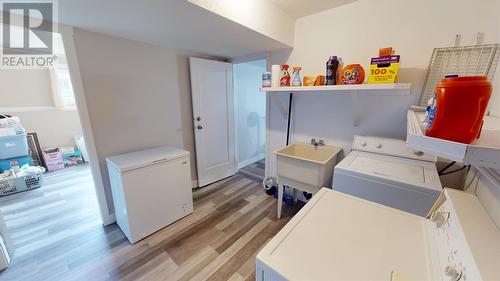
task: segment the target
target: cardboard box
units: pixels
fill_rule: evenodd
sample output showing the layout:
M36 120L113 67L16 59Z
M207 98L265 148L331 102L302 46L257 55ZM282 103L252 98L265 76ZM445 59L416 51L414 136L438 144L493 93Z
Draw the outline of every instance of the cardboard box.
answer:
M51 150L47 150L43 151L43 157L48 171L50 172L58 170L63 169L65 168L64 161L62 155L62 153L58 150L60 149L49 149Z
M372 58L370 66L368 80L368 84L377 84L392 83L396 83L397 77L399 72L399 68L400 56L398 55L391 55L393 56L380 57Z

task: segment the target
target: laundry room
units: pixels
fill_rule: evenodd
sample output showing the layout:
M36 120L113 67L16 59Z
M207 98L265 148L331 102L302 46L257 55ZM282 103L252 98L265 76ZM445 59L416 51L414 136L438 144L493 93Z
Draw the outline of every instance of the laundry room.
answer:
M500 0L178 0L174 1L98 0L31 1L2 0L0 71L0 203L0 280L144 280L247 280L274 281L297 280L478 281L500 280L500 25ZM32 57L44 65L18 65Z
M429 68L435 59L433 66L447 68L438 70L450 74L462 71L467 67L474 68L484 62L490 76L495 78L500 71L495 71L497 62L493 57L491 70L488 63L489 51L475 57L475 66L467 65L469 56L460 57L460 48L450 58L445 53L454 51L446 48L457 46L463 47L497 43L498 28L495 23L485 19L484 15L495 11L488 11L489 3L481 2L472 9L463 5L454 6L454 12L467 14L468 18L443 27L441 18L437 16L428 16L424 22L420 16L428 11L428 6L422 3L412 2L397 4L387 4L386 10L391 16L379 17L372 12L379 10L380 3L356 2L310 16L301 18L296 21L295 45L292 51L276 53L271 58L270 64L289 65L291 77L293 81L292 67L301 67L300 74L302 78L321 75L325 76L325 64L331 56L338 56L341 65L337 69L338 75L345 66L359 64L363 70L365 77L361 84L374 83L371 79L372 63L373 59L379 57L379 50L388 47L392 48L392 54L398 57L396 83L407 88L386 90L357 88L351 91L329 92L310 91L294 94L291 100L285 89L269 99L269 122L267 148L267 161L266 175L276 176L276 165L271 154L285 144L296 142L308 143L313 139L321 139L327 144L342 147L346 153L350 151L354 135L371 136L405 140L407 133L407 110L413 105L427 106L428 100L433 92L433 87L425 84L429 78ZM493 94L489 106L489 114L498 116L500 112L500 98ZM333 36L318 36L318 34L327 34L331 28L330 22L333 17L338 24L349 22L349 28L336 28ZM446 3L442 1L433 3L433 11L446 10ZM291 101L291 124L287 134L287 110ZM497 78L491 80L496 89L500 83ZM378 32L365 32L367 25ZM440 52L435 57L433 53L437 48L442 48ZM351 36L359 33L366 36ZM385 45L379 42L392 42ZM426 32L432 26L432 32Z

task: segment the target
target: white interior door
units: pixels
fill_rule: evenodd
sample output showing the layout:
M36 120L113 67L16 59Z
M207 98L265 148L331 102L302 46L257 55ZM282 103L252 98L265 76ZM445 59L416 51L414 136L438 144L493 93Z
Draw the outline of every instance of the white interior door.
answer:
M232 76L232 64L228 63L196 58L190 58L191 88L192 92L193 114L195 136L198 184L201 187L227 177L235 174L234 119L233 85Z

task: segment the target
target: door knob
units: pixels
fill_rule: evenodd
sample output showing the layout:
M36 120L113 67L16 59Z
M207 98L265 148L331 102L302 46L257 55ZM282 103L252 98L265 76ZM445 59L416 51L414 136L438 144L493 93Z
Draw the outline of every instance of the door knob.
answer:
M196 121L201 121L201 117L196 117Z
M200 125L198 125L197 128L199 130L203 129L204 128Z

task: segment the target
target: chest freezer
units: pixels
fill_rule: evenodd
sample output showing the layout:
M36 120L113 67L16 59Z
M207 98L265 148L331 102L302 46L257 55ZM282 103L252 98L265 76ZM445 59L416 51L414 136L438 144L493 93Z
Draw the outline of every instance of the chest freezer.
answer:
M131 243L136 242L193 212L193 208L191 178L189 152L168 146L156 148L108 157L107 162L117 223Z

